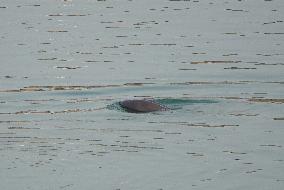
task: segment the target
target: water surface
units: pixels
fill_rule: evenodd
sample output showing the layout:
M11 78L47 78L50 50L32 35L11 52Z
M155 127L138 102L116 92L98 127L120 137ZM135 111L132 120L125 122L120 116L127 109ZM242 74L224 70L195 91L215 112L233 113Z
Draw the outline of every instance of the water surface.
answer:
M1 0L0 5L0 160L0 189L10 190L15 189L111 189L115 190L140 189L185 189L284 189L284 159L283 98L284 35L283 16L284 4L283 0L263 1L207 0L199 1L145 0L98 1L52 0L47 1L29 0ZM126 113L118 107L117 102L126 99L152 99L171 108L169 111L140 114Z

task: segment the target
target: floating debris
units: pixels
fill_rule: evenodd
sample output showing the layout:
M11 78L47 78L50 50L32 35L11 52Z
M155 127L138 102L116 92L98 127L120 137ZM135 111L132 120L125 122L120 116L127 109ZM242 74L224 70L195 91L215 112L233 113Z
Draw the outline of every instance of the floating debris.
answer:
M188 70L196 70L198 69L188 68L180 68L179 70L187 71Z
M45 110L45 111L32 110L28 110L13 112L6 112L0 113L0 115L10 115L27 114L58 114L67 113L84 112L91 112L101 110L106 108L104 107L102 108L94 108L90 109L92 108L86 109L70 109L58 111Z
M52 86L54 85L49 85L47 86L32 86L24 87L19 89L5 90L0 90L0 92L26 92L43 91L48 91L65 90L82 90L86 89L101 88L114 87L125 86L123 85L85 85L87 86L82 85L78 85L62 86L58 85Z
M69 31L65 30L49 30L46 32L57 33L65 33Z
M196 157L203 157L205 155L201 153L190 152L185 153L193 156Z
M284 117L279 117L277 118L272 118L275 120L284 120Z
M186 126L194 127L198 127L213 128L217 128L232 127L238 127L239 125L226 124L216 125L202 124L186 124Z
M18 124L25 123L29 123L32 121L25 120L21 120L17 121L13 120L8 120L4 121L0 121L0 123L14 123Z
M254 67L226 67L228 68L223 68L225 69L238 70L254 70L258 68Z
M276 32L272 33L263 33L266 35L283 35L284 33L283 31L283 33L281 32Z
M194 61L196 62L191 62L191 64L212 64L227 63L239 63L242 61Z
M83 68L80 66L76 66L72 67L68 66L56 66L53 68L62 69L66 69L73 70Z
M265 98L251 98L249 99L248 100L248 101L262 103L271 103L278 104L282 104L284 103L284 99L279 99Z
M246 116L250 117L254 116L258 116L260 114L252 114L238 113L233 113L228 115L239 116Z
M37 60L43 61L41 60L46 61L50 61L57 60L57 58L55 57L51 57L53 58L40 58Z
M174 46L178 44L172 43L160 43L162 44L156 43L151 44L149 45L156 46Z

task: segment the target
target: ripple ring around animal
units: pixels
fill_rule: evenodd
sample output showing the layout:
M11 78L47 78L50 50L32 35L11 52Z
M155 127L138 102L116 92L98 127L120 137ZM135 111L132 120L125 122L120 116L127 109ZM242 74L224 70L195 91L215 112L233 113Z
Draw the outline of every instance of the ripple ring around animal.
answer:
M144 99L142 100L128 100L120 101L119 104L125 111L132 113L145 113L159 111L165 111L170 109L152 100L148 100Z

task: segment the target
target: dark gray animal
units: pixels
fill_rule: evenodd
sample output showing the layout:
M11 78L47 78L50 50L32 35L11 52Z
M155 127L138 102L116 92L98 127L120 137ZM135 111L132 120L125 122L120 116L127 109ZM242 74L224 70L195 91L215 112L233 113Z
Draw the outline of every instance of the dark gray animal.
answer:
M147 100L123 100L125 101L120 101L119 104L121 107L125 109L125 111L133 113L144 113L158 111L164 111L168 110L168 108L159 104L159 103L153 101Z

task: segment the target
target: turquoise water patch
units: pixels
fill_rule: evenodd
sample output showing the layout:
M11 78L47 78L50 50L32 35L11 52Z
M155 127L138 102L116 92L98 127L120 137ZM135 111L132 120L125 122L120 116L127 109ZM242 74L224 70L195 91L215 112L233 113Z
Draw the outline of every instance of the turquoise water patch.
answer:
M119 104L119 102L115 102L115 103L109 105L108 104L106 108L110 110L115 110L119 111L126 112Z
M166 105L181 105L198 104L206 104L217 103L219 102L215 100L201 99L190 99L180 98L182 99L174 98L167 98L163 99L156 99L155 101L161 104Z
M218 103L218 102L214 100L202 99L195 99L177 98L165 98L163 99L156 99L155 101L162 105L163 105L172 110L182 109L183 105L184 106L195 104L207 104Z

